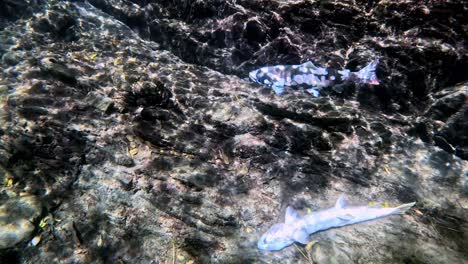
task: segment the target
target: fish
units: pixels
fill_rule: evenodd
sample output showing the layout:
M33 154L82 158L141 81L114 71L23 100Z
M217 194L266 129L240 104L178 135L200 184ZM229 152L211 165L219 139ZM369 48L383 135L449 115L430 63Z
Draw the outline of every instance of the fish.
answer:
M253 82L270 87L279 95L283 94L287 86L293 86L306 87L306 91L318 97L320 89L324 87L333 86L346 82L353 82L362 84L379 85L379 81L376 75L376 70L379 60L375 59L359 71L353 72L347 69L341 70L337 70L330 68L325 68L317 66L312 61L307 61L302 64L296 65L283 65L267 66L254 70L249 73L249 77Z
M303 244L307 244L310 242L309 235L320 231L343 226L355 224L376 219L403 212L414 206L415 202L403 204L397 207L389 208L385 208L373 206L348 206L344 196L340 195L334 207L328 209L310 213L302 217L292 207L288 206L286 210L285 219L285 223L279 223L274 225L260 237L257 245L260 250L264 250L275 251L280 250L296 242Z

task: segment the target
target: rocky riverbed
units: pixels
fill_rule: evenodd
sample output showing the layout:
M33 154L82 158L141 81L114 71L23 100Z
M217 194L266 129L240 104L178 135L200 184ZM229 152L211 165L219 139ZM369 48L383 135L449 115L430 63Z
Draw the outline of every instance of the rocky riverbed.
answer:
M151 1L109 0L65 1L5 0L0 5L0 263L461 263L466 263L468 242L468 119L467 6L461 1L317 1L243 0ZM330 207L341 193L353 204L381 203L392 206L415 201L417 206L404 214L318 233L310 237L317 242L306 247L297 244L277 252L259 251L255 242L271 225L283 221L285 208L290 205L304 213ZM290 91L281 96L248 80L248 72L264 65L301 63L309 59L324 66L357 70L375 57L381 58L377 73L382 84L378 86L348 84L340 89L326 88L316 98L303 91Z

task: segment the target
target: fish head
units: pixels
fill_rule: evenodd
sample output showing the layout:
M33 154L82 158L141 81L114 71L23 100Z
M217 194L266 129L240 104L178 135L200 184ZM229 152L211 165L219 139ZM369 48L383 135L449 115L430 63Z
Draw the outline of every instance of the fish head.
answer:
M274 67L262 67L262 68L252 71L249 74L249 78L253 81L260 84L264 85L271 86L279 80L281 79L280 77L274 74L273 73Z
M261 84L267 85L271 85L272 83L272 81L267 67L264 67L257 70L251 71L249 74L249 78L254 82Z
M264 250L280 250L285 247L290 245L295 241L291 236L292 232L291 231L291 227L283 223L279 223L272 226L268 231L263 234L257 244L259 249Z

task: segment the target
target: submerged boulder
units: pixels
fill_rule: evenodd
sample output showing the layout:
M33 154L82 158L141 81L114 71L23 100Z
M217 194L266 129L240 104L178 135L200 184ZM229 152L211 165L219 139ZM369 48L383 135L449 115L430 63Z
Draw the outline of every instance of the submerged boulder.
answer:
M2 203L0 207L0 249L7 249L16 246L18 243L28 241L31 237L32 234L35 229L35 225L36 221L42 212L42 206L38 198L30 195L23 195L25 194L5 199L5 197L2 198Z

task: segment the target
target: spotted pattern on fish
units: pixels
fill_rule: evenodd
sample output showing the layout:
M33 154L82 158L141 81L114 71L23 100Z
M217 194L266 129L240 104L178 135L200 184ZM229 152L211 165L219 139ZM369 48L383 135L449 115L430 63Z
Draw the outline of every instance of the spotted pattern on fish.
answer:
M250 72L249 76L251 80L260 84L270 87L278 94L283 94L285 87L297 86L306 87L307 91L318 97L320 88L331 86L347 81L352 81L358 83L365 83L373 85L379 84L375 71L379 60L376 59L358 72L352 72L349 70L335 70L335 69L319 67L310 61L304 63L299 65L284 65L266 66Z

